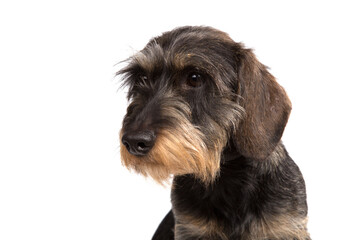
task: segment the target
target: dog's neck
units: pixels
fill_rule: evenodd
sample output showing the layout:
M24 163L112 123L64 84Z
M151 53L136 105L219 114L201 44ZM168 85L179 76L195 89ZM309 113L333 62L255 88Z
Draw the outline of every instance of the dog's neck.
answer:
M224 167L230 163L232 165L234 161L245 161L249 163L251 165L256 168L262 168L259 170L266 170L266 172L268 172L277 168L281 161L286 158L289 157L287 152L284 146L281 141L278 144L266 159L254 159L247 157L243 156L242 154L237 151L236 147L232 144L228 144L225 148L222 153L221 160L221 166Z
M221 164L226 164L227 162L235 160L239 158L243 158L243 156L237 151L235 147L231 144L231 145L226 146L222 153L221 160Z
M238 182L233 180L235 179L240 179L246 176L249 177L251 176L247 175L251 172L259 176L264 174L268 175L275 174L281 162L290 157L289 156L285 148L281 142L275 147L275 148L268 158L263 160L257 160L248 158L239 153L233 145L228 145L223 151L221 156L221 160L219 172L216 179L210 184L201 182L201 180L190 174L183 175L175 177L174 181L176 185L172 187L174 188L178 184L186 179L186 182L192 182L200 187L202 186L205 191L209 191L218 185L228 187L230 187L229 184L234 184ZM229 183L226 181L229 179L233 179ZM225 185L224 181L227 182Z
M224 231L233 231L234 226L244 226L251 221L258 221L266 213L263 206L267 206L266 211L277 211L278 203L280 204L287 195L283 195L282 189L289 189L294 188L293 183L302 184L302 179L298 169L287 153L283 145L280 142L267 159L261 161L247 158L238 153L234 148L225 148L222 154L222 162L218 176L211 184L205 184L199 179L190 174L175 177L173 182L172 191L172 199L173 211L176 217L177 221L188 221L189 219L195 223L203 222L207 224L212 221L224 227ZM280 180L288 178L288 182ZM241 232L246 230L242 229L236 229ZM275 199L275 204L268 204L273 202ZM221 211L218 210L221 203ZM265 198L264 192L268 193Z

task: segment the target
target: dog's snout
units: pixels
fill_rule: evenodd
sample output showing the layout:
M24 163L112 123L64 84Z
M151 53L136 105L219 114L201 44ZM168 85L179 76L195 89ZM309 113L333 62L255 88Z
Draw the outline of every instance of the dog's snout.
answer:
M142 131L140 132L133 132L125 133L122 138L122 142L130 153L136 156L143 156L147 154L155 144L156 136L154 132L155 131Z

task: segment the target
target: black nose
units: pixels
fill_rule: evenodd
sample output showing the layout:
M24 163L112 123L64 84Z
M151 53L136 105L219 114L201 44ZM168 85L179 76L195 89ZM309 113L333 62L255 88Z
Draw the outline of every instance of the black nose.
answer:
M133 132L125 133L122 138L122 142L129 152L130 153L136 156L143 156L147 154L155 144L156 136L154 132L152 131L142 131L138 132Z

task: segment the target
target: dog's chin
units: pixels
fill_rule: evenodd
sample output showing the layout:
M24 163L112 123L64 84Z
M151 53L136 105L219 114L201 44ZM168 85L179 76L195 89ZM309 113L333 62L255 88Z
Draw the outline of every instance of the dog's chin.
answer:
M156 142L154 146L149 153L143 156L136 156L131 154L122 143L120 151L122 162L127 168L145 176L148 176L152 178L160 184L169 183L172 176L188 174L192 174L203 182L208 183L212 182L216 177L220 168L220 153L222 146L218 149L216 148L208 149L201 139L200 135L193 134L191 137L185 135L184 132L180 133L175 130L171 131L163 131L158 134Z
M160 184L163 185L168 185L171 181L172 177L175 175L179 175L186 174L190 173L180 166L179 168L175 168L176 162L170 164L167 160L164 164L164 159L160 158L153 158L147 155L143 156L136 156L129 153L125 147L122 145L120 150L122 162L129 170L132 170L146 177L150 177ZM153 149L149 154L153 154Z
M127 151L126 147L122 145L120 149L120 152L123 165L129 169L134 171L146 177L150 177L152 178L157 182L163 185L165 184L169 184L170 183L172 174L169 169L159 163L154 159L151 159L147 156L137 156L133 155Z

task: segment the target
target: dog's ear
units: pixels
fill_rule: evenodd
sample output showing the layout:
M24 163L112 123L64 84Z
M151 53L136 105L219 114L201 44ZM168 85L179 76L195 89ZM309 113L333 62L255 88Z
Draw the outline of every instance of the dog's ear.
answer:
M234 141L237 151L246 157L259 160L266 159L274 149L280 141L289 116L291 111L291 103L284 89L278 84L273 76L268 72L266 67L258 61L252 51L244 48L239 43L237 52L238 80L238 93L240 96L238 100L240 105L244 108L246 114L239 124L234 134Z

